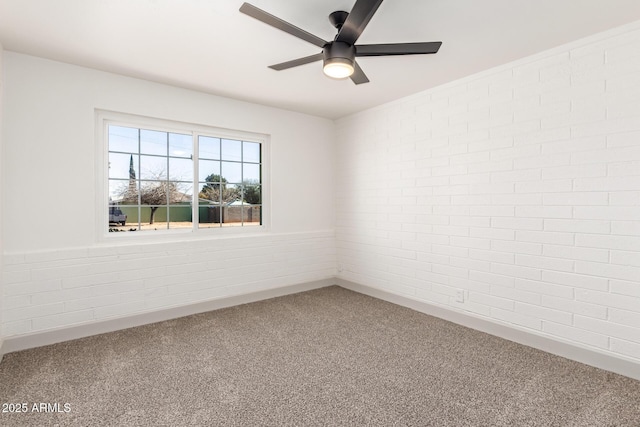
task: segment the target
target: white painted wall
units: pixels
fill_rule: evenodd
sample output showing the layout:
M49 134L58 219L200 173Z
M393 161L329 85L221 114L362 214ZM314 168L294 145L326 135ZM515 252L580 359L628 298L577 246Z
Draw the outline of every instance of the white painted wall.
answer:
M376 108L337 121L336 226L338 258L341 278L499 323L640 363L640 23L636 23ZM457 291L463 291L464 302L457 302Z
M333 237L333 123L329 120L228 99L9 52L5 52L4 172L7 179L3 188L4 300L2 329L5 337L100 320L332 277L335 273L335 247ZM271 138L271 232L258 236L202 239L156 244L98 243L95 222L96 178L95 167L96 149L94 112L96 108L226 128L269 134Z

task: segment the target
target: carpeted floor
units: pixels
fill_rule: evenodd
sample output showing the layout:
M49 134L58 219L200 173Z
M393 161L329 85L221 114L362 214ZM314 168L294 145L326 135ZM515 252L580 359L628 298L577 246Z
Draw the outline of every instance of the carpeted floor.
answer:
M529 348L338 287L331 287L6 355L0 366L0 403L27 403L28 413L0 413L0 425L214 426L307 425L440 426L640 426L640 382ZM33 404L50 403L48 409L63 412L33 412Z

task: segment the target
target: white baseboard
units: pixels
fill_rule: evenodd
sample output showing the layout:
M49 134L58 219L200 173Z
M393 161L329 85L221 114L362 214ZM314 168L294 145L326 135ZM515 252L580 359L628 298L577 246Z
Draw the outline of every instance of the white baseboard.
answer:
M470 313L465 313L434 305L384 290L363 285L342 279L336 278L336 284L344 288L409 308L436 317L473 329L528 346L572 360L639 380L640 380L640 363L633 360L599 351L596 349L584 347L577 343L563 341L519 328L513 325L502 324Z
M513 325L502 324L470 313L465 313L438 306L380 289L367 286L337 278L330 278L321 280L197 303L103 321L44 331L0 339L0 362L3 355L8 353L143 325L177 318L209 311L335 285L399 305L461 325L579 362L636 379L640 381L640 363L633 360L606 353L574 343L560 340L519 328Z
M124 317L114 318L97 322L81 324L69 327L53 329L5 338L3 344L0 340L0 362L3 355L8 353L57 343L90 336L177 318L219 309L273 298L334 285L337 283L334 278L320 280L261 291L219 299L211 300L183 306L178 306Z

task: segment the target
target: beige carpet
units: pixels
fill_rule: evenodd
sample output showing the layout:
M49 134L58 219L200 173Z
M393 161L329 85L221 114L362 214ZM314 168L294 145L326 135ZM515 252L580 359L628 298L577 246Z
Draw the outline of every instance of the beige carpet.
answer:
M0 413L0 426L42 425L179 426L235 425L240 426L273 425L476 426L640 426L640 382L574 362L337 287L331 287L6 355L0 366L0 403L27 403L31 412L35 403L50 403L49 409L63 411L67 403L69 412Z

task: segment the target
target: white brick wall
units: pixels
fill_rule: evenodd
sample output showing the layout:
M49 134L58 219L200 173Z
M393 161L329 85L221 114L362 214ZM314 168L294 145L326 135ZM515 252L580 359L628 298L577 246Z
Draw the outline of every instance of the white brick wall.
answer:
M333 232L316 232L228 238L157 244L95 247L86 249L53 251L5 255L3 269L4 297L2 335L6 337L142 313L156 310L334 277L336 260Z
M640 23L636 23L425 92L337 121L337 257L343 265L342 278L456 310L462 310L538 333L640 361L640 79ZM456 289L464 290L465 302L455 302Z

